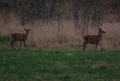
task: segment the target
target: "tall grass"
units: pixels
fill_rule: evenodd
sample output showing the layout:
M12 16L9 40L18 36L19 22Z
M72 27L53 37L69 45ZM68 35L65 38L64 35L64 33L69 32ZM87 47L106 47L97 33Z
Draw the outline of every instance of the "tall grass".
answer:
M74 22L73 24L72 20L64 20L63 23L63 29L60 31L58 31L58 26L57 21L51 20L52 21L48 23L44 23L41 21L37 21L33 23L30 23L25 26L21 26L18 18L14 17L14 15L10 14L9 13L8 17L5 15L2 17L0 17L0 36L4 38L4 37L8 38L9 41L5 43L1 43L5 40L0 40L0 49L6 48L6 49L10 48L10 44L11 39L10 38L12 33L16 32L19 33L25 33L24 29L22 28L29 28L31 29L30 33L26 42L27 44L27 48L30 49L38 49L61 50L82 50L83 39L83 35L82 37L81 32L76 33L75 31ZM100 42L104 49L105 50L120 50L120 31L119 33L120 28L120 26L119 28L120 23L114 22L113 23L109 22L104 22L102 28L106 33L107 34L104 34L102 39L101 42ZM96 35L98 34L98 30L97 28L89 27L87 32L84 35L84 36L88 34L91 35ZM92 45L88 44L87 46L87 50L93 50L95 49L95 45ZM16 42L17 46L17 48L19 48L19 44L20 43ZM100 48L101 47L98 47L98 51ZM2 18L5 17L7 18L4 19ZM5 44L9 44L9 45L5 45ZM81 28L80 31L82 30Z

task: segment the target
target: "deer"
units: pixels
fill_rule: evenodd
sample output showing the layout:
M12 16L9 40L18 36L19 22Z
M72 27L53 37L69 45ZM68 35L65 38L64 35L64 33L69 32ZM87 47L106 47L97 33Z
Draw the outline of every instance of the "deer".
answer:
M101 48L101 51L103 51L103 49L100 43L99 43L102 37L102 34L107 33L104 31L100 28L99 27L98 35L87 35L83 37L84 41L83 46L83 51L85 51L85 47L88 43L93 44L97 45L96 46L96 50L97 50L97 46L98 44Z
M25 43L27 39L30 29L25 29L25 28L23 29L27 32L25 34L19 33L13 33L11 36L12 40L11 45L11 47L14 51L16 49L14 45L15 40L16 41L20 41L20 49L21 47L22 41L24 44L25 50L26 48L26 44Z

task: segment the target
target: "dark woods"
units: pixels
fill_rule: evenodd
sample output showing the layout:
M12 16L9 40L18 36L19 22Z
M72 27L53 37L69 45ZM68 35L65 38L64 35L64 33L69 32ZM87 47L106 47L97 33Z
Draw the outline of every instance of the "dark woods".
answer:
M77 30L78 32L81 27L82 29L82 35L84 35L84 31L87 30L88 26L94 27L98 27L98 28L102 27L103 17L104 12L103 11L103 0L96 0L98 1L94 0L75 0L74 3L74 23Z
M9 0L1 0L1 3L6 4L8 4L10 9L10 12L12 12L17 16L19 17L21 24L22 25L24 26L25 25L28 23L33 22L37 20L41 20L46 23L48 23L51 19L53 20L57 20L58 24L58 30L61 30L63 28L63 24L62 21L65 20L69 20L73 19L76 30L80 30L78 29L83 28L82 32L83 31L90 25L95 26L93 27L98 27L98 28L102 26L103 18L103 5L102 7L103 1L101 0ZM1 5L3 4L0 4L0 7L1 9Z

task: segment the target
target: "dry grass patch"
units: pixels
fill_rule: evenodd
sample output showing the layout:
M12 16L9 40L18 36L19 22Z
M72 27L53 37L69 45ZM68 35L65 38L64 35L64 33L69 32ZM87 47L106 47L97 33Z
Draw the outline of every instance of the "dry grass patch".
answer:
M95 69L104 69L102 70L108 69L108 64L105 62L101 62L98 64L92 65L92 67L90 68Z
M90 29L84 33L84 34L82 37L81 32L82 28L76 35L74 24L72 21L73 20L64 20L63 23L63 29L60 31L58 31L58 26L57 21L52 20L48 23L44 23L41 21L35 21L34 23L30 23L25 26L21 26L20 23L19 19L13 16L15 15L11 14L9 15L9 19L7 18L5 18L9 20L10 21L8 22L3 22L3 17L0 17L0 36L10 37L11 34L15 32L18 33L25 33L24 28L28 28L31 29L30 34L28 36L28 40L27 38L26 44L28 44L28 48L31 49L41 49L58 50L74 50L79 49L77 50L82 50L83 42L83 37L84 36L87 35L97 35L98 33L98 29L93 27L89 27L88 29ZM116 22L117 23L104 22L103 25L102 29L107 33L105 35L104 33L102 40L100 42L101 46L102 44L103 49L108 51L109 50L120 50L120 31L119 33L120 27L120 23ZM95 45L89 45L88 43L86 50L95 50ZM101 47L98 47L98 51L100 48ZM0 50L2 48L1 46Z

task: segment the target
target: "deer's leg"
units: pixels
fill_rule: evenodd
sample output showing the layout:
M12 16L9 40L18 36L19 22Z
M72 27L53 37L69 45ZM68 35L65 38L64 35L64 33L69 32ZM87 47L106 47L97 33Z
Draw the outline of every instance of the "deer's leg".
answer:
M11 47L13 50L13 43L11 41Z
M84 42L83 45L83 51L85 51L85 47L87 43L88 42Z
M20 48L21 50L22 41L20 41Z
M101 51L103 51L103 49L101 45L101 44L98 43L98 44L101 48Z
M97 45L99 44L96 44L96 51L97 49Z
M13 50L13 39L11 43L11 47Z
M13 39L11 43L11 47L14 51L15 49L14 42L17 40Z
M26 45L24 40L24 46L26 50Z

